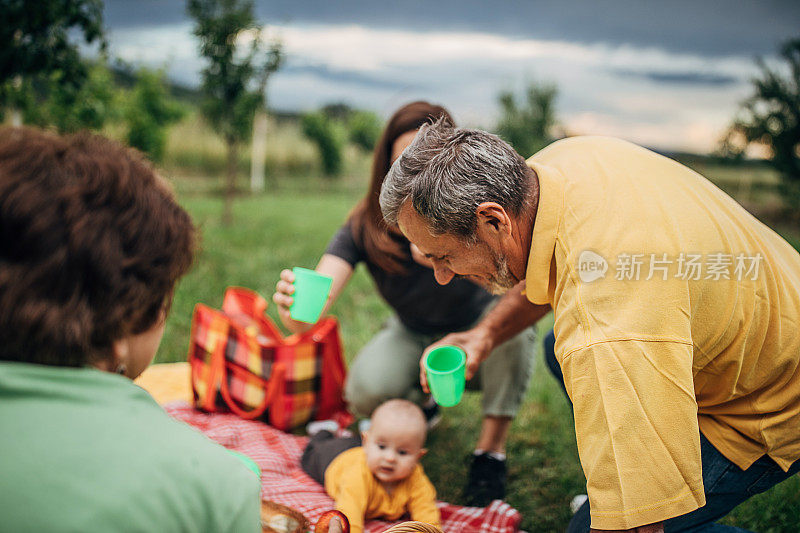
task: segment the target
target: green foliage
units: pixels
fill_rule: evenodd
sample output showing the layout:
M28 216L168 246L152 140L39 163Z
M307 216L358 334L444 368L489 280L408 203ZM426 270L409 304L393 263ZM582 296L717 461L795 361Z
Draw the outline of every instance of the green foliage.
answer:
M50 97L47 101L46 108L49 123L53 124L61 132L72 132L82 129L100 130L109 119L117 118L115 99L117 93L112 75L106 65L101 63L96 63L90 67L86 81L77 88L68 85L64 86L53 79L49 91Z
M200 53L208 63L202 71L202 90L204 98L201 108L204 116L228 142L239 142L249 138L254 113L263 100L263 94L250 88L278 68L280 61L280 46L274 42L270 51L264 54L262 49L261 30L253 14L253 2L249 0L189 0L187 6L188 12L195 22L194 35L200 39ZM259 61L262 55L266 57L263 63Z
M97 43L101 52L105 52L106 44L102 22L102 0L43 0L35 2L20 0L4 0L0 5L0 41L4 45L0 47L0 105L20 112L26 121L39 125L55 125L60 132L71 132L82 128L101 129L113 111L114 86L107 68L101 64L93 64L81 59L78 47L81 42L90 45Z
M757 60L761 70L761 77L753 79L754 94L742 104L742 117L737 120L732 127L733 131L742 134L748 143L753 142L761 143L769 147L772 153L771 164L781 174L782 180L780 189L786 205L800 214L800 38L787 41L780 47L780 56L786 62L784 73L768 68L762 59Z
M324 105L320 111L330 118L342 122L346 122L354 112L353 108L348 104L344 102L335 102Z
M156 161L162 161L166 143L166 127L181 118L185 112L177 103L170 99L164 80L164 73L143 69L138 72L136 83L132 91L125 113L127 125L127 140L128 144L143 151Z
M374 113L364 110L355 110L345 103L340 102L325 105L317 112L304 114L301 119L301 125L304 135L316 145L321 159L324 174L329 177L334 177L340 175L343 167L343 151L345 147L346 141L350 141L365 152L371 152L377 142L382 130L382 124L379 118Z
M223 219L228 224L232 222L232 206L236 185L236 171L239 145L250 137L256 110L264 106L266 83L268 75L279 67L281 60L280 45L276 41L265 54L262 47L262 27L258 25L254 16L252 0L188 0L187 7L188 12L195 22L194 33L200 40L200 52L207 62L202 72L202 91L204 96L201 108L203 114L225 140L228 148L226 168L227 183Z
M46 99L51 86L50 80L40 77L35 80L21 80L14 86L13 90L6 93L6 103L8 109L15 109L21 112L24 123L31 124L43 127L48 124L49 118L46 107L43 103Z
M507 142L522 156L526 158L532 155L552 141L550 130L556 123L554 105L557 89L554 85L531 83L526 90L526 100L518 105L511 91L502 92L497 98L501 108L501 117L496 128L496 133Z
M0 44L0 101L0 105L16 107L20 99L24 101L27 97L18 95L20 90L30 90L25 84L38 77L52 80L64 89L78 90L87 78L87 67L81 60L77 45L70 40L76 36L87 44L98 42L104 52L106 45L102 23L102 0L38 0L34 2L23 0L4 0L0 5Z
M100 130L109 121L119 118L118 92L111 73L104 62L85 62L87 77L81 85L62 84L58 73L53 73L47 77L43 75L18 83L13 95L13 100L8 101L9 106L21 112L24 122L42 127L53 126L62 134L84 129Z
M365 151L371 152L377 143L382 131L382 122L375 113L368 111L354 111L350 116L347 122L349 138L351 142L358 146Z
M317 147L322 163L324 174L330 177L338 176L341 172L343 163L343 151L344 145L342 129L339 122L331 118L325 113L320 111L303 115L301 122L303 132Z

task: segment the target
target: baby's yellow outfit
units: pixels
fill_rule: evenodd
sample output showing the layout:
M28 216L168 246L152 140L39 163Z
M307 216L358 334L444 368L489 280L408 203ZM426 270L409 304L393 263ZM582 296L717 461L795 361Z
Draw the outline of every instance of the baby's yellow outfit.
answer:
M368 469L365 453L362 447L355 447L347 450L338 455L325 470L324 485L327 492L336 501L336 509L344 513L349 520L352 533L362 533L365 520L376 518L396 520L408 512L412 520L424 522L440 526L440 514L436 504L436 490L425 474L421 465L417 464L411 475L396 485L390 495L386 490Z

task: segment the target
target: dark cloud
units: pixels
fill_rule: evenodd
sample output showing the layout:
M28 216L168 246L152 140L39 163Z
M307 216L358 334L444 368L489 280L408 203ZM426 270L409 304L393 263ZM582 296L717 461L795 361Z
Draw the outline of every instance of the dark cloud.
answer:
M508 37L559 40L588 44L603 43L612 45L653 46L676 52L692 53L705 56L748 55L769 55L775 53L778 42L800 34L800 1L775 1L674 0L646 2L630 0L586 0L566 2L558 0L523 1L497 0L488 3L484 0L406 0L399 2L376 2L372 0L349 0L334 2L327 0L255 0L259 19L266 23L357 24L375 28L427 31L477 31L504 35ZM149 26L172 24L188 20L184 0L106 0L106 21L110 28Z
M721 87L734 85L742 81L739 77L717 73L699 72L676 72L654 71L639 71L618 69L611 71L615 74L624 77L647 79L659 83L702 86L714 86Z

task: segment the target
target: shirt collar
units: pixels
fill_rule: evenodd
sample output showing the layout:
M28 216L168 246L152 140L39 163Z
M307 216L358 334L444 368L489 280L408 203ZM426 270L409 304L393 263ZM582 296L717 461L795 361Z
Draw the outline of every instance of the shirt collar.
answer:
M526 270L525 293L528 299L535 304L552 304L552 291L550 286L556 237L561 223L564 206L564 192L563 177L556 169L538 163L531 158L527 162L528 166L536 172L538 178L539 194L537 213L533 228L530 252Z

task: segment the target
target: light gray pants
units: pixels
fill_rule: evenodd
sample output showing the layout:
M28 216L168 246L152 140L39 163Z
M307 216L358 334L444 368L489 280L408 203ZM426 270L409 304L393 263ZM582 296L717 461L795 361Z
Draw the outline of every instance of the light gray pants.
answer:
M425 335L407 329L394 314L381 330L368 342L351 363L345 388L345 396L351 409L356 415L368 417L378 405L389 399L402 398L421 404L425 398L419 383L419 361L425 349L444 335ZM531 326L494 350L489 358L482 363L477 374L467 385L468 389L481 389L483 415L514 417L525 396L533 370L536 345L536 330Z

